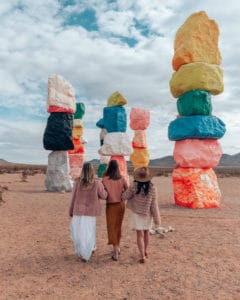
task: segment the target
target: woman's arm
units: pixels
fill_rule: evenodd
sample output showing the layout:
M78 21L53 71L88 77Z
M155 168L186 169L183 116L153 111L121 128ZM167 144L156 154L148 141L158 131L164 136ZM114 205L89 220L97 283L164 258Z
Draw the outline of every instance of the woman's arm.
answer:
M127 188L128 190L129 185L125 178L123 178L124 182L123 188L124 192Z
M74 204L76 199L77 189L78 183L79 182L75 181L74 187L73 189L71 202L69 210L69 216L71 217L73 216L73 212Z
M134 196L135 190L134 186L132 185L130 185L130 187L122 193L122 200L129 200Z
M106 200L108 195L108 194L105 188L104 187L103 183L100 181L98 181L98 196L101 200L102 199Z
M159 208L157 198L158 198L157 195L157 191L155 187L153 185L152 189L153 188L152 194L153 192L153 198L151 203L151 207L150 208L151 214L153 217L154 222L156 226L160 226L161 224L161 220Z

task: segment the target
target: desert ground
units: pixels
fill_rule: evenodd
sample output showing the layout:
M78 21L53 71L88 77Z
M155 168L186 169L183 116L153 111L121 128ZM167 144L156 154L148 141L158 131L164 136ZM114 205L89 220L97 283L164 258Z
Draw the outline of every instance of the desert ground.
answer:
M84 263L75 256L72 242L69 235L69 229L70 219L68 215L68 210L71 197L71 193L51 193L46 191L44 184L45 174L33 174L24 181L20 173L2 173L0 177L0 185L5 188L2 195L3 201L0 206L1 232L0 247L0 299L134 299L236 299L240 299L240 178L232 176L217 178L222 193L221 206L216 209L201 209L195 210L174 205L171 179L171 175L154 177L154 182L158 188L159 204L162 220L162 225L174 227L175 231L166 233L164 239L157 235L150 236L149 257L144 265L138 263L139 256L136 243L135 232L129 229L128 224L130 213L127 209L124 219L120 258L116 262L111 260L111 246L107 245L107 237L105 215L105 202L102 200L102 214L97 220L97 249L88 263Z

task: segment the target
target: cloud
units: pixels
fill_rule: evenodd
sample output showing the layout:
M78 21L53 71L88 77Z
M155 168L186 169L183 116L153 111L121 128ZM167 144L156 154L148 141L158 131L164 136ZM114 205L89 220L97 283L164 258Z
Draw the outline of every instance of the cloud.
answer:
M151 123L147 133L148 143L151 159L172 154L173 143L167 140L167 126L177 113L176 101L170 93L169 82L173 72L171 64L173 53L173 44L176 31L193 12L204 10L219 24L220 34L219 44L222 55L225 89L223 94L212 97L214 113L227 124L227 133L222 140L224 153L240 152L240 146L235 144L238 139L239 117L238 99L240 91L239 83L240 67L238 63L240 6L236 1L230 0L227 5L221 5L215 0L197 2L193 0L182 1L172 0L161 2L157 0L139 0L99 1L95 0L69 1L45 0L41 1L19 0L0 3L0 62L2 67L0 73L0 99L2 108L0 112L1 124L0 134L2 158L27 162L47 162L47 152L42 147L42 136L49 115L46 111L47 79L50 74L59 74L71 83L75 89L77 101L84 102L86 107L84 134L89 142L86 146L87 159L98 158L99 130L95 125L101 115L108 98L114 91L119 90L128 100L127 111L129 116L130 107L143 107L151 110ZM32 151L28 151L30 142ZM130 136L134 133L128 130Z
M0 121L0 129L1 127L0 136L0 152L2 156L0 158L13 162L25 163L29 163L46 164L47 160L47 156L50 152L43 149L42 139L43 133L45 128L43 123L38 121L17 121L12 117L11 122L7 121Z

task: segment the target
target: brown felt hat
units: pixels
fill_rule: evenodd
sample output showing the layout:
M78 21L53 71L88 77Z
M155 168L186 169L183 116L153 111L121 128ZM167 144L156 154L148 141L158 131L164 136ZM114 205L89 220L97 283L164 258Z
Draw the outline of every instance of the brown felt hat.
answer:
M151 180L153 176L150 172L148 167L140 167L135 170L133 175L134 179L135 180L139 182L147 182Z

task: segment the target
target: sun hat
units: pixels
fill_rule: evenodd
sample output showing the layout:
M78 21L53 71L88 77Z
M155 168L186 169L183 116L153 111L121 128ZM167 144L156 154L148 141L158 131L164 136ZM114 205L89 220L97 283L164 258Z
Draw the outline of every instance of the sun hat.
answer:
M153 176L150 172L149 169L150 168L144 167L139 167L141 168L137 168L134 172L133 176L135 181L142 182L147 182L151 180Z

